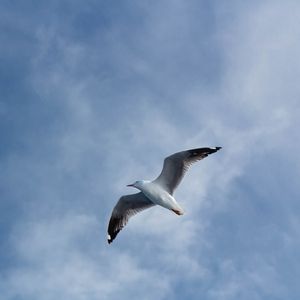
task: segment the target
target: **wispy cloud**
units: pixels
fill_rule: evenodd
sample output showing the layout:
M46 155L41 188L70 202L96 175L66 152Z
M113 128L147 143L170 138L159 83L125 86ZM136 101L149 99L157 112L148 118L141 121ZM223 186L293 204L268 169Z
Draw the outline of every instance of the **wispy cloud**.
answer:
M275 1L240 5L234 2L224 5L193 1L189 3L165 1L150 7L144 3L122 4L123 13L115 6L104 7L91 1L83 12L79 3L60 8L53 5L43 20L37 16L29 22L24 19L14 25L21 31L21 24L26 23L25 31L34 42L32 55L26 65L27 78L24 84L32 97L26 97L33 111L16 125L22 140L23 149L1 157L1 179L6 205L11 202L11 208L3 229L10 233L2 236L12 254L1 274L1 294L7 299L141 299L235 299L298 299L300 289L291 277L299 277L296 260L290 257L297 257L299 226L297 220L299 188L295 179L299 177L298 141L299 107L297 102L299 66L296 54L299 50L297 21L292 14L299 6L294 0L283 4ZM112 245L106 245L106 226L113 206L120 195L131 192L124 185L139 178L152 179L160 173L163 158L174 151L201 146L223 146L223 150L192 167L175 195L187 212L180 219L161 208L153 208L134 217ZM5 118L19 106L5 103L2 113ZM15 97L19 102L24 92L23 88ZM100 17L95 18L94 11L101 12Z

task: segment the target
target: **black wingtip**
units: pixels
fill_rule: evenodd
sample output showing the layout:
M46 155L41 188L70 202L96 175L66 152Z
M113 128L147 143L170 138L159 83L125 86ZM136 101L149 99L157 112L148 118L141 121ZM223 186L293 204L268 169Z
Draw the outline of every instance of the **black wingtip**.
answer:
M108 228L107 235L107 240L108 244L112 243L113 241L116 237L120 231L123 227L123 225L120 226L121 219L117 217L118 218L112 217L111 217Z
M107 236L107 240L108 244L111 244L113 240L109 234Z
M214 153L223 148L219 146L215 147L205 148L207 149L209 153L208 154Z
M207 156L208 155L216 152L221 149L223 148L221 147L217 146L219 147L211 147L199 148L187 150L191 156L198 157L196 156L203 155L203 157L202 158Z

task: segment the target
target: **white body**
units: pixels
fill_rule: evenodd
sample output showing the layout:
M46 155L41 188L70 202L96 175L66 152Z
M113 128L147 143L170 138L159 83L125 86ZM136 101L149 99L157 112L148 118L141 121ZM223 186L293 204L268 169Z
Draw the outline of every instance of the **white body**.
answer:
M154 181L136 181L135 183L127 185L128 186L134 187L140 190L138 193L122 196L114 207L108 226L108 243L112 242L123 227L127 224L130 217L140 212L141 211L157 205L161 206L172 211L178 215L184 214L183 210L172 195L180 183L184 175L188 169L193 163L202 159L213 153L217 152L222 147L216 147L212 148L206 147L187 150L175 153L165 158L164 161L162 170L159 176Z
M180 206L173 196L171 195L159 185L156 183L149 181L144 181L146 180L142 181L139 181L134 184L134 187L138 188L142 193L154 203L163 207L174 211L178 214L183 215L184 211Z

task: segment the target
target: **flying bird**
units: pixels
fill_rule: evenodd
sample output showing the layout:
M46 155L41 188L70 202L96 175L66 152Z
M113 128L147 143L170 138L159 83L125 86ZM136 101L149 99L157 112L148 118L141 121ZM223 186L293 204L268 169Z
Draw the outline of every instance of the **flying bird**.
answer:
M202 159L211 154L216 152L221 149L221 147L207 148L199 148L178 152L167 157L164 160L163 168L159 176L154 181L143 180L137 181L126 186L137 188L140 192L133 194L122 196L117 203L114 208L109 222L107 239L109 244L114 240L120 231L128 222L130 217L148 208L159 205L174 212L176 215L183 215L184 211L180 206L173 196L174 191L180 183L186 172L193 163Z

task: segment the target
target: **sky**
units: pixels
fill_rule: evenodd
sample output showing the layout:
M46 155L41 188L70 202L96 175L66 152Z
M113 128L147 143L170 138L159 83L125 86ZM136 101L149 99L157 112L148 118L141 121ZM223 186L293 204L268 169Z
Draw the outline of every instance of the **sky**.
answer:
M300 53L299 1L176 0L148 1L129 0L119 1L33 1L4 1L0 2L0 170L0 295L3 300L89 300L146 299L258 300L262 299L291 300L300 298L300 191L299 187L300 165L300 107L299 103ZM186 213L180 217L160 207L152 208L133 217L111 245L106 244L106 230L112 209L121 195L136 192L125 185L141 179L153 179L160 173L163 158L182 149L222 145L222 150L193 165L174 195Z

